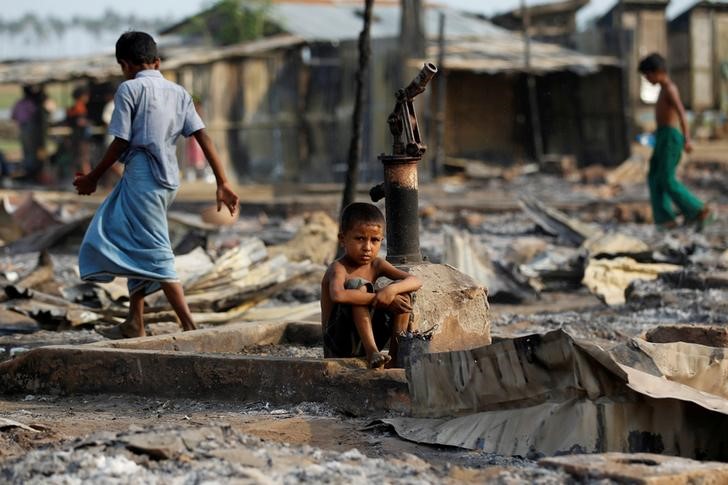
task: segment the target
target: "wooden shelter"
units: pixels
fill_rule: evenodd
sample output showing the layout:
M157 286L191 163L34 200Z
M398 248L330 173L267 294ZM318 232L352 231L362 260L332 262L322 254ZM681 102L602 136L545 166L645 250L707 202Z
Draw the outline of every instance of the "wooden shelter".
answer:
M640 126L651 123L651 104L644 94L649 88L638 71L638 65L641 58L653 52L659 53L666 56L668 50L667 37L666 8L670 0L617 0L609 10L597 20L594 26L585 36L591 39L591 45L585 51L615 56L622 60L625 90L627 94L625 108L626 115L634 127L631 134L643 130Z
M691 3L682 12L678 12L669 23L669 66L672 77L679 88L687 108L697 112L716 109L728 112L728 2L699 0Z
M576 14L579 9L587 4L589 0L557 0L551 3L539 4L527 7L530 18L530 31L533 38L540 41L556 43L568 47L574 47L573 37L577 30L576 19ZM491 17L491 21L497 25L513 31L523 31L523 12L521 8L517 8Z
M427 61L437 60L437 29L440 13L445 15L445 43L444 64L425 95L416 98L425 141L432 145L425 164L434 150L434 99L441 79L447 77L444 144L447 157L472 158L506 163L534 157L525 82L526 74L536 75L543 142L547 153L574 155L581 163L617 164L627 156L619 64L615 58L586 55L551 44L531 42L531 66L525 67L523 36L493 25L490 21L443 7L427 6L423 18L427 40L426 57L402 65L399 38L400 18L399 1L376 2L372 24L372 63L367 80L368 102L364 110L362 182L382 179L378 154L392 150L387 118L393 108L395 92ZM258 40L227 46L200 46L200 39L181 39L190 43L162 49L162 70L167 78L180 83L202 100L202 116L225 162L240 181L275 182L326 182L343 180L354 99L354 76L358 61L357 39L361 25L361 2L342 0L274 0L267 14L273 33ZM36 79L51 76L69 78L116 76L118 69L112 55L101 59L16 66L0 67L0 83L33 74ZM166 31L169 36L183 32L184 21Z

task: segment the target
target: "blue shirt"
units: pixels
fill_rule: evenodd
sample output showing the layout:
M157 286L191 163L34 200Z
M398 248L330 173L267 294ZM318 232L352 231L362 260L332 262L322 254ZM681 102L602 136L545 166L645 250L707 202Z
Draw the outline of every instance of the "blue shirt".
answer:
M179 186L179 169L176 157L176 142L180 135L188 137L205 126L197 113L191 96L182 86L166 80L158 70L146 70L138 72L134 79L123 82L117 90L114 100L115 105L108 131L109 135L128 141L130 146L122 157L122 162L128 160L135 152L142 151L150 155L152 173L157 182L164 187L174 189Z

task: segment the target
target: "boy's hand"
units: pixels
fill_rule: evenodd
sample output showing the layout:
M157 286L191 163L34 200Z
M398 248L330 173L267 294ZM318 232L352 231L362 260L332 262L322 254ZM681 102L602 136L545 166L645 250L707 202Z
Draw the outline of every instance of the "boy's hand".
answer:
M388 308L396 313L411 313L412 309L411 300L408 294L398 294Z
M222 183L217 186L216 196L218 213L224 204L228 209L232 217L238 208L239 198L227 183Z
M377 292L376 292L374 300L374 306L378 308L388 308L392 303L397 296L398 296L396 292L392 290L392 288L388 286Z
M693 145L691 140L689 139L688 138L685 142L684 147L685 152L689 154L692 153L693 149Z
M73 183L79 195L89 195L95 192L97 187L97 180L89 174L84 174L80 173L76 173Z

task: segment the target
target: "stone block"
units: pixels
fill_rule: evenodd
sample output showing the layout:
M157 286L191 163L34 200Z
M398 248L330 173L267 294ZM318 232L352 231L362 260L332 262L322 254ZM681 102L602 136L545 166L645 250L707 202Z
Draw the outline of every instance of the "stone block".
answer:
M448 265L424 263L407 267L408 271L422 280L423 286L417 293L413 310L414 316L413 329L424 332L434 327L432 339L429 346L429 352L438 352L476 348L491 343L491 326L487 296L487 290L469 276Z
M671 485L694 484L715 484L728 483L728 464L716 462L703 462L679 457L642 453L633 454L619 453L606 453L602 454L592 454L574 455L546 458L539 461L540 466L560 469L571 475L577 483L595 482L606 479L611 482L637 484L667 484Z

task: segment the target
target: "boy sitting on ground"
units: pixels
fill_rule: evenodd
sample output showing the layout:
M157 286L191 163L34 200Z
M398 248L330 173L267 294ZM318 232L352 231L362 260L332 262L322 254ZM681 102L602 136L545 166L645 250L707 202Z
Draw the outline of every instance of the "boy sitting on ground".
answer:
M399 269L378 256L384 237L384 216L376 206L366 203L352 203L346 207L342 213L338 238L345 254L333 263L327 270L322 281L321 304L325 357L355 357L365 355L370 368L381 368L397 357L397 338L407 330L412 308L409 294L419 289L423 285L417 277ZM380 276L392 280L391 284L375 291L374 283ZM388 355L380 351L386 344L390 340Z

